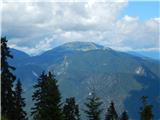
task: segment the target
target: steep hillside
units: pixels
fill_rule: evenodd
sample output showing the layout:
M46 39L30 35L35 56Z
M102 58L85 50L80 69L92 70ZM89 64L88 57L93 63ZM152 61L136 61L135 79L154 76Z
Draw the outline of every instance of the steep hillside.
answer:
M75 96L82 108L85 99L91 91L92 88L96 89L97 94L103 99L105 106L113 99L119 112L124 109L128 110L130 116L134 119L138 118L139 103L141 95L146 95L150 97L150 101L154 106L155 116L158 120L158 113L160 113L160 100L159 96L160 90L159 85L160 87L160 65L159 61L154 60L146 58L142 58L131 55L126 53L115 51L109 48L104 47L94 43L74 42L72 43L67 43L52 50L46 52L41 55L32 57L28 57L23 59L19 62L13 62L17 68L16 73L18 77L22 79L26 90L26 94L28 103L31 103L31 99L32 87L36 80L38 75L43 71L51 71L55 73L59 81L60 89L64 98L72 96ZM16 61L16 58L13 60Z

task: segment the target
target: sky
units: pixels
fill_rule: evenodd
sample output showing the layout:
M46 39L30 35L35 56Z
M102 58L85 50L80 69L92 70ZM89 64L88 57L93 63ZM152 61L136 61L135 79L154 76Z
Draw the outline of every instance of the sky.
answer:
M39 1L30 2L30 0L23 1L19 0L5 0L2 2L1 23L1 32L2 36L6 36L9 42L9 46L26 52L31 55L36 55L44 52L62 44L68 42L77 41L90 42L94 42L101 45L117 50L124 51L140 51L159 52L160 48L159 40L160 36L159 32L160 18L159 1L138 1L118 0L113 2L113 0L101 0L97 1L93 0L80 1L76 0L61 2L52 1L44 2L43 0Z

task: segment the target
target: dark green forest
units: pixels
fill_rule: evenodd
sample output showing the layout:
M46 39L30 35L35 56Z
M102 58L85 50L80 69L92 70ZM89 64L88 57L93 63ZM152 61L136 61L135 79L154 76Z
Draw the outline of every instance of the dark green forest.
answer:
M59 89L59 85L55 75L53 72L47 72L43 71L37 80L36 84L33 86L34 90L32 94L32 100L34 104L29 115L28 116L25 110L26 102L23 96L24 91L22 86L21 81L18 77L13 74L13 71L17 69L8 63L8 59L15 59L10 50L8 46L6 37L2 37L1 40L1 120L26 120L30 119L37 120L84 120L82 119L89 120L130 120L130 116L128 114L127 110L125 110L120 114L117 113L116 108L114 101L110 101L110 105L104 106L105 101L96 95L95 89L92 89L92 93L88 95L84 104L85 108L82 110L80 110L80 106L78 105L74 96L68 98L64 101L62 100L63 96L62 97L61 92ZM139 120L154 120L153 106L147 101L148 97L143 95L139 100L141 101L141 106L137 109L137 113L139 113ZM84 112L85 118L82 116L80 111Z

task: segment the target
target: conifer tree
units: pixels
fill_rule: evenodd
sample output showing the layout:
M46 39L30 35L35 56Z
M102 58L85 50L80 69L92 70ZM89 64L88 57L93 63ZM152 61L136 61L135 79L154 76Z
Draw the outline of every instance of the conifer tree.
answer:
M9 120L3 116L1 116L1 120Z
M114 106L114 102L112 101L107 111L107 113L105 119L106 120L118 120L118 115L116 111Z
M64 120L80 120L79 107L76 103L75 100L75 98L73 97L69 98L67 98L64 106L63 109Z
M32 111L31 115L33 115L34 120L39 120L37 119L42 120L42 118L41 111L42 113L41 109L44 105L43 106L42 97L44 93L41 92L44 92L43 88L43 84L46 78L46 76L44 72L39 76L37 84L33 86L35 90L32 96L32 100L35 101L34 106L32 109Z
M32 108L32 112L33 118L35 120L62 120L61 102L61 96L58 88L57 81L55 78L55 76L50 72L47 74L46 74L43 72L38 80L38 83L34 86L35 92L34 91L32 98L34 102L35 100L34 107Z
M95 92L93 91L91 95L87 98L87 103L86 101L85 105L87 109L85 110L84 111L86 115L86 116L88 119L89 120L100 120L101 112L102 114L103 109L101 108L102 102L100 98L96 96Z
M8 119L9 120L16 120L15 115L15 92L13 90L13 84L16 78L13 74L12 71L16 69L13 66L9 65L8 60L9 58L13 58L13 57L10 53L9 47L7 46L7 42L6 37L2 37L1 40L1 114L3 117Z
M24 112L25 103L24 99L25 100L22 96L23 90L22 89L22 85L20 81L21 80L18 80L16 85L15 92L15 102L16 110L15 108L16 116L16 120L27 120L26 114L27 115L25 111Z
M142 103L143 105L140 109L140 119L143 120L152 120L153 118L153 114L152 110L153 106L149 104L148 105L147 98L149 97L145 96L142 96L141 100L142 98Z
M121 116L120 119L121 120L129 120L129 119L128 115L126 111L124 111Z

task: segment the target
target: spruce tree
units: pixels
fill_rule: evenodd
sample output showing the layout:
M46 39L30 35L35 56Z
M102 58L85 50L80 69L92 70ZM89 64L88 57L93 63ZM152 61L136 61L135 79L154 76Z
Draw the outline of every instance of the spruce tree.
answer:
M112 101L107 111L107 113L105 119L106 120L118 120L118 115L114 106L114 102Z
M58 88L57 81L55 78L55 76L50 72L47 74L46 74L43 72L38 80L38 83L34 86L35 92L34 91L32 98L34 102L35 100L34 107L32 108L32 112L33 118L35 120L62 120L61 103L61 96Z
M44 72L39 76L37 84L33 86L35 90L32 96L32 100L35 101L34 106L32 109L32 111L31 115L33 115L34 120L39 120L37 119L42 120L41 109L44 105L43 104L42 99L42 95L45 93L41 93L44 91L42 87L43 87L43 84L46 78L46 74L45 76Z
M27 120L26 114L27 115L25 111L24 112L25 103L24 99L25 100L22 96L23 90L22 89L22 85L20 81L21 80L18 80L16 85L15 92L15 103L16 107L15 111L16 113L16 120Z
M87 103L86 101L85 105L87 109L85 110L84 111L86 115L86 116L88 119L89 120L100 120L101 112L102 114L103 109L101 109L102 102L100 98L96 96L95 92L91 92L93 93L87 98Z
M121 116L120 119L121 120L129 120L129 119L128 115L126 111L124 111Z
M142 104L143 104L141 108L140 109L140 119L143 120L152 120L153 118L153 114L152 110L153 106L149 104L148 105L147 98L149 97L145 96L142 96L141 101L142 99Z
M2 116L1 115L1 120L8 120L8 119Z
M1 114L3 117L8 119L9 120L16 120L15 115L15 92L13 90L13 84L16 78L13 74L12 71L16 69L13 66L9 65L8 60L10 57L12 60L13 56L10 53L9 47L7 46L7 42L6 37L2 37L1 40Z
M79 107L76 103L75 100L75 98L73 97L69 98L67 98L65 103L63 109L64 120L80 120Z

